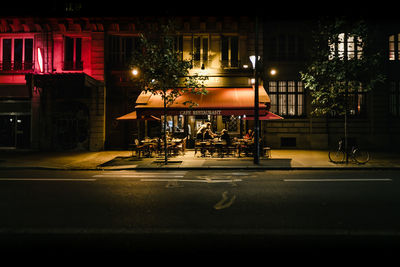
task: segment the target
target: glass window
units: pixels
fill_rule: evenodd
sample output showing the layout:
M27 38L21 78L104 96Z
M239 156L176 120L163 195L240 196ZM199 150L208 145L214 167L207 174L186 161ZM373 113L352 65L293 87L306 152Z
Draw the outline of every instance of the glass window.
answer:
M395 60L395 35L391 35L390 37L389 35L389 60Z
M34 65L33 64L33 39L25 39L24 59L24 69L27 70L32 69Z
M3 44L2 48L3 50L2 54L3 70L11 70L11 59L12 43L12 39L3 39Z
M236 36L222 36L221 43L221 59L222 67L239 67L239 46L238 37Z
M199 68L203 68L207 67L208 62L209 46L209 42L208 37L204 36L198 36L193 38L193 55L194 67Z
M267 44L268 54L268 58L271 60L298 60L304 58L304 39L300 36L292 34L287 35L281 34L282 35L274 36L270 37Z
M0 57L0 69L5 70L14 70L18 71L25 70L33 70L33 38L5 38L1 40L2 51Z
M82 38L79 38L65 37L64 56L64 70L81 70L83 69L82 58Z
M329 58L331 60L336 57L340 59L353 59L355 58L360 59L362 56L362 40L358 37L351 35L343 33L340 33L334 41L329 43L329 47L330 51Z
M301 116L305 114L304 107L304 94L303 85L301 81L272 81L268 83L268 92L271 102L271 112L278 113L279 115L294 116Z
M22 68L23 50L23 39L14 39L14 70L21 70Z

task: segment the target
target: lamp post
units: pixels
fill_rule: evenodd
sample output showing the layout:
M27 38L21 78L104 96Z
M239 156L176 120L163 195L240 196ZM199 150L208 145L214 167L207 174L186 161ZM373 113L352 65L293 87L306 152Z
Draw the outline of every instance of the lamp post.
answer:
M254 86L254 137L254 150L253 154L254 160L254 164L259 164L260 149L260 145L259 141L260 137L260 129L259 124L260 126L259 117L259 94L258 67L259 56L258 47L258 19L256 15L255 20L255 54L254 56L250 56L250 59L253 65L254 73L254 77L255 81Z

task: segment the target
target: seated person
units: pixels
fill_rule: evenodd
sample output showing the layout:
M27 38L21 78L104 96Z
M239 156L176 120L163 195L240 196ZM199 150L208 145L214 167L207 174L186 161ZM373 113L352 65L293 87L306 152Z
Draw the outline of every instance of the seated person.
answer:
M225 141L227 146L231 145L230 134L229 136L228 130L224 129L221 132L221 140Z
M204 140L204 136L206 129L205 127L200 127L198 131L197 130L196 139L197 141L201 141Z
M250 128L247 133L244 137L244 139L250 140L254 138L254 130L253 132Z
M204 140L209 139L214 139L212 138L216 137L216 134L213 133L211 129L211 123L207 123L205 131L203 136Z
M211 139L213 139L215 135L214 134L210 129L205 129L204 134L203 136L204 140Z

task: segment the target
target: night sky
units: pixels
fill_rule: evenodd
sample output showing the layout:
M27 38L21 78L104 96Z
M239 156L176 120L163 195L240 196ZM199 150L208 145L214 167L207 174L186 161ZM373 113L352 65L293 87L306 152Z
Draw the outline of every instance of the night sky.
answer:
M131 0L113 0L109 1L93 0L58 0L28 1L25 0L21 1L12 1L0 9L1 16L82 16L150 16L155 15L172 16L181 15L211 16L227 16L231 15L236 16L242 15L247 16L255 15L286 19L311 18L323 16L341 16L375 18L386 18L397 17L395 6L391 7L389 3L382 4L369 1L296 1L289 0L285 1L280 0L270 1L266 0L237 2L239 1L233 1L203 0L199 1L181 0L175 1L160 0L162 1L148 0L139 1ZM78 12L65 14L65 3L81 3L81 10Z

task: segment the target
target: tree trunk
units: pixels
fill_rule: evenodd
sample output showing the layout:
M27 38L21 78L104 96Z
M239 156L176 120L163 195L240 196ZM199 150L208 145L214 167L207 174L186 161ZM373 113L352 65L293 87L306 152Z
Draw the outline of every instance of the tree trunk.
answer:
M344 125L344 141L345 157L345 161L347 165L348 163L348 131L347 127L348 113L348 82L346 82L345 95L345 108Z
M166 94L166 90L164 90L164 124L163 128L164 134L164 151L165 155L164 160L164 164L167 165L168 163L168 156L167 151L168 153L167 142L167 126L166 128L167 122L167 117Z

